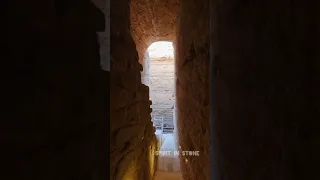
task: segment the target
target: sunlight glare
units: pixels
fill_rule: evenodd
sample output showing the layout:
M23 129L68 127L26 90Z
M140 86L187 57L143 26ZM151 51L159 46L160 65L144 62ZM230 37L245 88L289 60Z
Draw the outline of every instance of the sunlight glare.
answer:
M172 42L163 41L159 41L154 43L149 46L148 50L150 58L154 58L169 57L173 58L174 54L173 51L173 49L174 51Z

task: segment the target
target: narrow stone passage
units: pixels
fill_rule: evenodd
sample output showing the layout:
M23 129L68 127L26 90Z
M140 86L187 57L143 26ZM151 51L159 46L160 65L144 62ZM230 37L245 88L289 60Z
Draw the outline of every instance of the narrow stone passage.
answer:
M171 134L157 134L157 136L162 142L161 148L160 148L157 166L157 169L155 173L154 180L182 180L182 177L180 167L179 153L178 155L179 150L179 146L177 144L177 140L174 134L169 133Z
M320 158L320 16L320 1L293 0L281 0L251 1L235 0L108 0L107 7L104 0L39 0L33 1L15 0L2 3L4 16L8 19L3 25L1 56L2 63L1 100L3 104L1 131L1 167L0 180L154 180L302 180L320 180L319 166ZM151 44L160 41L173 42L175 60L165 68L174 67L174 75L167 76L168 83L174 86L171 90L158 81L165 77L164 73L158 73L157 81L148 80L149 66L144 55ZM156 130L153 116L157 116L166 123L166 129ZM166 90L150 99L153 88L150 82ZM167 103L162 101L170 98L172 91L175 97ZM161 60L156 65L164 67ZM174 153L179 150L179 157Z
M174 74L175 70L174 65L174 50L171 42L163 42L165 41L153 43L148 49L148 59L144 59L145 62L148 61L148 67L144 66L147 70L148 74L144 74L149 77L150 98L152 102L152 119L157 129L155 133L160 143L160 149L156 152L157 160L157 168L153 179L163 180L168 179L183 179L180 171L180 167L178 139L175 135L177 130L174 125L176 120L174 116L176 110L175 107L175 93Z

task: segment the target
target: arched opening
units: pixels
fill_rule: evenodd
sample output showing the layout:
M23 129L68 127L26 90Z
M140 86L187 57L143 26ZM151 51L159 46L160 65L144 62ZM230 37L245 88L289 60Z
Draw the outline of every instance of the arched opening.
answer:
M179 147L176 135L176 131L175 104L176 104L175 97L175 63L173 43L168 41L159 41L151 44L147 49L143 63L144 63L144 70L145 74L142 75L142 81L149 86L150 93L150 99L152 102L151 106L152 110L151 115L154 126L156 129L156 135L160 141L160 148L158 153L157 171L172 173L176 173L180 172L179 153Z
M121 111L114 110L114 131L128 134L128 130L124 130L123 126L130 126L132 130L130 137L138 138L119 138L119 143L115 140L123 134L117 133L112 133L114 142L114 149L119 149L119 157L125 143L131 146L123 151L128 152L135 151L134 159L142 168L129 170L133 172L143 173L156 180L164 175L160 165L154 168L153 164L161 163L161 157L155 153L163 152L163 156L168 160L173 151L165 149L165 142L160 146L157 135L160 130L156 131L153 122L155 114L157 101L153 100L152 73L152 63L148 49L151 44L158 41L171 41L174 46L176 59L172 63L173 76L172 82L176 87L172 86L177 104L177 113L173 110L173 114L178 114L177 123L178 128L173 127L175 133L178 129L179 152L192 152L191 155L180 155L180 165L181 170L178 174L170 173L170 178L161 179L172 179L176 175L181 175L186 179L209 179L209 55L209 16L208 1L200 3L183 3L180 9L180 1L176 0L164 1L131 0L130 5L130 21L122 19L118 25L122 28L123 21L127 22L123 31L119 33L120 28L114 31L114 41L119 44L111 46L114 50L111 68L115 73L115 77L120 77L116 85L123 85L123 90L118 86L112 97L117 102L124 101ZM113 167L114 175L121 175L120 170L126 171L129 165ZM129 163L133 160L129 157L125 157L118 163ZM127 26L130 26L130 33L127 37L128 41L124 41L124 35L129 34ZM126 54L119 50L118 45L126 48ZM175 170L172 163L165 170ZM156 156L147 158L147 151ZM124 121L118 121L118 116L124 117ZM112 156L114 163L118 161L116 156ZM205 18L198 21L199 14ZM138 175L137 179L143 179L143 175ZM174 133L171 133L173 141L175 143ZM146 164L146 159L153 163ZM170 134L160 134L165 137ZM140 146L144 150L139 152ZM195 13L189 17L190 12Z
M156 42L150 45L148 49L149 59L149 80L150 98L152 101L152 118L157 127L161 132L165 134L169 133L173 133L174 127L173 118L173 114L175 102L174 83L174 60L172 42L167 42L162 41Z
M144 61L144 69L146 73L142 77L142 81L146 82L145 84L149 86L150 93L149 93L152 104L152 120L157 130L155 134L172 134L174 131L174 110L175 105L174 76L174 50L171 42L165 41L160 41L151 44L147 49Z
M156 133L167 134L173 133L175 129L175 103L176 105L175 96L175 73L174 52L173 43L168 41L159 41L153 43L148 47L144 56L143 65L143 70L141 73L141 79L142 83L148 86L150 91L149 95L152 102L152 120L157 130Z

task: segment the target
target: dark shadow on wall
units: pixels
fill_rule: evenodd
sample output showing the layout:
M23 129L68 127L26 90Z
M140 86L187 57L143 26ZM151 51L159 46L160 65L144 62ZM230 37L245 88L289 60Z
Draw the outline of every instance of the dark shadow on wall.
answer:
M217 180L224 179L234 179L241 180L254 179L267 180L271 179L278 180L320 179L319 169L320 151L319 91L320 87L319 42L319 3L315 1L251 1L230 0L222 2L213 1L212 10L215 18L211 19L213 30L211 41L214 48L211 57L213 61L211 84L213 88L211 90L213 109L211 120L215 124L212 128L216 147L212 152L216 161L215 171Z
M102 71L100 67L99 46L96 32L104 31L105 22L103 13L88 0L76 1L72 0L62 1L44 0L40 1L35 0L27 1L18 0L4 3L5 12L9 20L6 25L7 32L3 38L4 47L1 54L1 59L5 61L6 73L2 86L2 102L6 105L1 118L6 120L1 122L2 162L6 164L1 175L1 179L45 179L49 180L60 179L106 179L107 161L106 163L108 136L106 127L109 116L109 72Z

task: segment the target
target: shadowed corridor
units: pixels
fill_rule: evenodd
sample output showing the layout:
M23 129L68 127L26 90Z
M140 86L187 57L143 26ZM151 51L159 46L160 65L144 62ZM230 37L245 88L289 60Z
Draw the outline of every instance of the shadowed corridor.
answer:
M0 179L65 180L157 180L176 179L191 180L301 180L319 180L320 142L320 60L319 2L298 0L294 1L279 0L259 1L226 0L222 1L212 0L93 0L57 0L27 1L18 0L3 2L3 12L8 20L4 22L5 31L2 35L1 57L3 61L2 90L1 100L4 105L1 115L1 160L3 164ZM169 91L174 93L172 116L172 133L160 133L153 121L155 115L158 109L153 107L160 101L151 98L152 88L145 78L148 69L147 52L149 45L161 41L172 42L175 61L171 61L174 74L170 83L174 87ZM185 153L185 156L160 156L164 151Z

